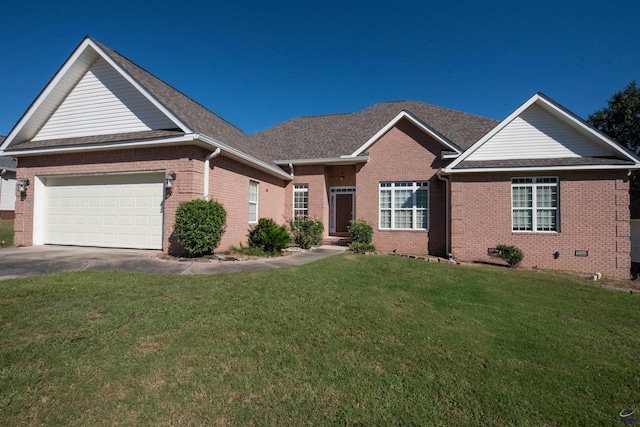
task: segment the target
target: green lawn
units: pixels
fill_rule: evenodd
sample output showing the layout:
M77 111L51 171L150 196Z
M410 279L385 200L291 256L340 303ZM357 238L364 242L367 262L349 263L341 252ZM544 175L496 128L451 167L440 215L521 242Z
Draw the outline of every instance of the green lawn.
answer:
M4 241L7 246L11 246L13 244L14 232L14 227L13 229L14 221L12 220L0 220L0 242Z
M640 412L640 299L637 295L598 288L584 279L572 276L487 267L453 266L393 257L341 255L300 267L254 273L202 276L162 276L109 272L77 272L0 282L0 419L3 425L321 425L327 424L464 426L620 425L619 411L629 408Z

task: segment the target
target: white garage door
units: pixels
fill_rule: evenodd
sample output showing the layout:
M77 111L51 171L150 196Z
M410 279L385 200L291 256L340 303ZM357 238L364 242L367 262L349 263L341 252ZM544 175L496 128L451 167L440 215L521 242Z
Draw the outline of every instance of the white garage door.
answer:
M53 244L146 249L162 249L164 181L164 173L152 174L125 174L73 177L58 177L45 179L44 228L44 244Z

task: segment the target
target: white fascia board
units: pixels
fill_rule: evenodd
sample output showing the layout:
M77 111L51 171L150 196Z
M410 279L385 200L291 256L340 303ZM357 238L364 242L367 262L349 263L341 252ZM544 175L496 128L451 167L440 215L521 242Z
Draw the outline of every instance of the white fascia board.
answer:
M560 171L583 170L640 170L640 164L636 164L634 165L592 165L570 166L556 166L532 167L479 168L453 169L447 167L442 169L442 174L477 173L510 172L537 172Z
M288 166L289 164L298 165L340 165L360 163L365 163L369 161L369 156L365 155L352 157L350 156L343 156L336 158L324 158L302 159L280 160L275 160L274 163L278 165L283 165Z
M460 148L433 129L408 112L403 110L393 119L353 153L349 156L354 157L360 156L364 152L401 120L401 119L406 118L419 128L445 146L458 153L462 152Z
M486 142L511 122L540 98L538 93L536 94L527 101L491 130L484 136L465 151L445 169L450 170L463 161L468 157Z
M583 130L628 159L637 163L640 162L640 157L626 149L606 135L589 125L581 119L571 113L569 113L562 108L558 107L555 102L547 98L543 94L538 94L538 101L545 107L554 111L570 121L575 125Z
M18 122L7 136L0 147L0 151L4 150L20 132L25 125L31 118L57 85L67 72L83 53L90 42L90 39L85 39L71 55L33 102Z
M17 157L18 156L29 156L47 154L60 154L76 152L101 151L115 149L124 149L141 148L193 142L195 138L193 133L188 135L158 139L132 140L125 142L115 142L76 146L61 146L20 150L5 152L0 151L0 155Z
M126 72L118 65L89 38L86 38L75 50L34 101L19 121L7 136L0 147L0 151L6 149L23 128L62 80L69 70L86 51L90 48L107 62L142 94L146 98L181 129L185 134L194 132L190 129L145 90Z
M592 135L624 157L636 163L640 163L640 158L636 155L626 150L610 138L593 128L580 119L561 108L554 102L547 98L543 94L537 93L528 100L468 149L445 169L451 170L467 158L480 147L520 115L534 103L540 103L543 108L550 110Z
M87 41L92 48L101 55L104 60L106 61L121 75L131 84L147 99L180 128L185 133L191 133L194 131L191 129L179 119L169 110L145 89L127 72L123 69L107 54L88 38Z
M290 180L293 178L287 173L278 167L248 155L215 139L202 134L195 134L195 138L206 143L207 144L220 149L231 157L234 158L242 163L252 166L269 174L284 179Z

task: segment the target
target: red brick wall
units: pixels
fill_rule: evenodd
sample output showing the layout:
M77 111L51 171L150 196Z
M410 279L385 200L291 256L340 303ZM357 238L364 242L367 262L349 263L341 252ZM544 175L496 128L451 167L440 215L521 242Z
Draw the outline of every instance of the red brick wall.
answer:
M214 199L223 204L227 212L227 228L220 245L221 250L227 249L231 246L247 245L247 235L249 230L256 224L249 224L249 180L258 181L258 218L270 218L283 226L286 222L284 208L284 190L285 180L273 177L265 173L225 157L220 156L211 160L210 182L209 187L210 199Z
M373 245L380 251L389 251L396 249L398 253L427 254L442 256L446 254L446 211L445 207L446 193L445 183L436 177L436 172L445 165L439 157L443 146L407 120L401 120L398 124L378 140L369 150L369 161L361 167L357 175L356 213L358 218L364 218L374 225ZM417 231L383 230L379 229L379 182L384 181L425 181L429 181L429 231Z
M567 172L530 175L525 173L477 174L457 174L452 177L451 191L452 247L454 256L461 261L501 261L487 255L487 249L498 244L515 245L524 251L523 266L591 273L600 272L611 277L628 279L630 272L630 237L628 184L625 171L586 171L582 172ZM559 177L560 205L560 231L556 233L538 233L512 232L511 205L511 177L554 176ZM588 257L575 257L575 250L588 250ZM560 252L559 258L554 259L554 252Z
M30 178L31 184L24 199L18 197L16 201L16 218L14 224L15 233L14 244L29 246L33 241L33 220L34 198L39 196L34 193L36 176L152 171L163 170L177 174L173 189L166 199L165 203L163 251L180 252L180 247L172 236L176 210L181 202L203 197L204 173L204 158L210 152L195 146L168 147L105 151L99 152L27 157L21 158L17 174L18 179ZM213 166L210 176L210 197L217 199L224 204L228 215L228 226L219 249L224 249L227 245L238 244L238 239L247 233L248 225L248 177L237 179L240 174L247 174L260 183L260 215L273 215L274 219L282 214L283 194L284 182L239 163L220 156L211 161ZM240 188L245 182L247 188Z
M329 212L328 187L325 176L325 165L304 165L294 167L294 179L288 183L284 191L284 213L285 221L288 222L293 216L293 192L294 184L308 184L309 191L308 196L309 217L320 219L323 223L325 230L323 235L327 236L329 232Z

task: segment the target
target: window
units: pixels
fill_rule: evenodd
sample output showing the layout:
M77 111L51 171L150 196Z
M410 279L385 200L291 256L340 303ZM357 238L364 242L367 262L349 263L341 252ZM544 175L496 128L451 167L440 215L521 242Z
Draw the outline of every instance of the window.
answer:
M249 190L249 222L252 223L258 222L258 182L250 181Z
M512 231L558 231L558 179L553 177L540 177L538 178L513 178L511 186L512 188Z
M380 229L420 229L424 230L428 229L429 217L429 194L427 182L384 182L379 185Z
M294 218L308 218L308 184L294 184L293 203L293 214Z

